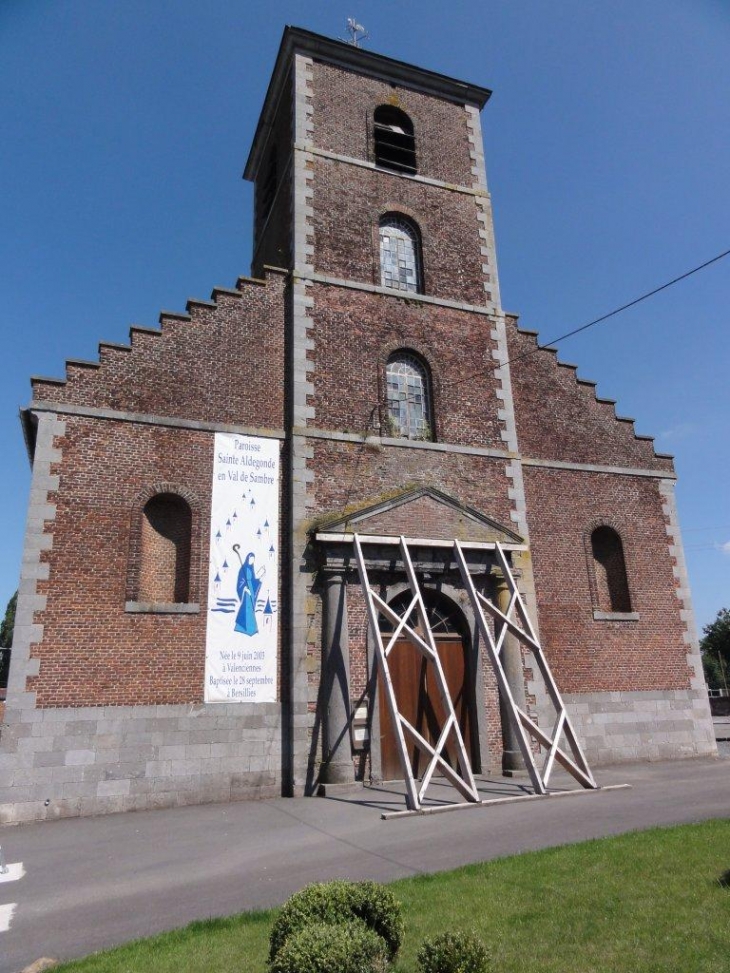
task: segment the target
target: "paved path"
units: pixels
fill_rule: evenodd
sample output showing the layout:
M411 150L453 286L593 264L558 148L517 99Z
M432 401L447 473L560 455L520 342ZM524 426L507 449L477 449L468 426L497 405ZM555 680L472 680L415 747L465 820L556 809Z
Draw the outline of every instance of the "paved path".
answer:
M383 821L381 811L403 806L397 791L362 789L326 799L288 799L132 813L0 828L0 844L13 870L12 881L0 881L0 973L14 973L41 955L70 958L202 918L277 904L307 882L336 877L385 881L425 871L435 871L527 850L647 827L730 816L730 759L683 761L604 768L597 775L600 785L631 783L631 789L612 790ZM518 786L502 780L483 785L485 798Z

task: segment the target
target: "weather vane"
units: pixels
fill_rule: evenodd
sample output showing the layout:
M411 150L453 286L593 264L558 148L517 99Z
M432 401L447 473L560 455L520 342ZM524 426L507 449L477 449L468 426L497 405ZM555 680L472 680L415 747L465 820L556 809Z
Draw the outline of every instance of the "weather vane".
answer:
M359 47L361 42L369 37L369 35L365 28L360 24L352 16L347 19L347 30L350 35L349 39L341 38L354 47Z

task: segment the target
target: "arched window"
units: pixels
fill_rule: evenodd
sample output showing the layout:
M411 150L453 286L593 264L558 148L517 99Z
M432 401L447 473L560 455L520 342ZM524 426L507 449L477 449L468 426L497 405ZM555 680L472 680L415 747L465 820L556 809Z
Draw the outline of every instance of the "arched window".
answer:
M375 161L377 166L399 172L410 174L416 174L416 157L413 125L409 117L401 110L389 105L381 105L374 111L374 139Z
M411 222L397 214L388 214L381 218L379 230L380 252L381 286L416 293L422 292L420 262L420 242L417 228Z
M600 526L594 530L591 536L591 543L595 573L598 602L598 608L602 611L614 613L628 613L632 611L622 542L620 536L612 527Z
M190 574L192 513L189 504L180 496L170 493L161 493L152 497L144 507L141 520L139 567L138 584L138 601L145 603L171 604L188 602L190 591Z
M429 624L433 633L437 638L441 636L460 636L467 644L470 638L468 625L458 605L449 598L432 591L424 590L422 594ZM389 604L390 608L402 617L411 604L413 596L409 589L397 595ZM379 630L384 633L391 633L394 629L394 623L390 618L380 613L379 618ZM411 624L415 623L418 615L414 612L410 617Z
M433 431L431 404L430 379L427 367L415 354L408 352L398 352L390 357L386 367L387 405L387 433L391 436L419 440L433 440Z

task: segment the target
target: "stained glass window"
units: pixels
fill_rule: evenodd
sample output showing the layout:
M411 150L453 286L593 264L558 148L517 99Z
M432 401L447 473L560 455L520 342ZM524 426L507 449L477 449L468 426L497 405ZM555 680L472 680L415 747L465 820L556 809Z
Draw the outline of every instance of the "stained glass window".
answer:
M396 216L386 216L380 222L380 246L381 286L416 293L421 292L419 243L417 230L407 221Z
M391 357L386 367L388 424L387 433L392 436L420 440L433 440L431 418L429 378L425 365L412 353L401 352Z

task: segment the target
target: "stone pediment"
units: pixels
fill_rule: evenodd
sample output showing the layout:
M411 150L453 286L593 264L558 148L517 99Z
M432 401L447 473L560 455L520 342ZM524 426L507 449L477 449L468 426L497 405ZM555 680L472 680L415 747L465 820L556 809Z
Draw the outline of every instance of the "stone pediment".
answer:
M461 503L431 486L415 489L363 508L347 516L318 524L318 531L330 534L357 534L373 536L418 538L431 540L452 541L456 538L463 541L512 544L523 542L520 535L478 511Z

